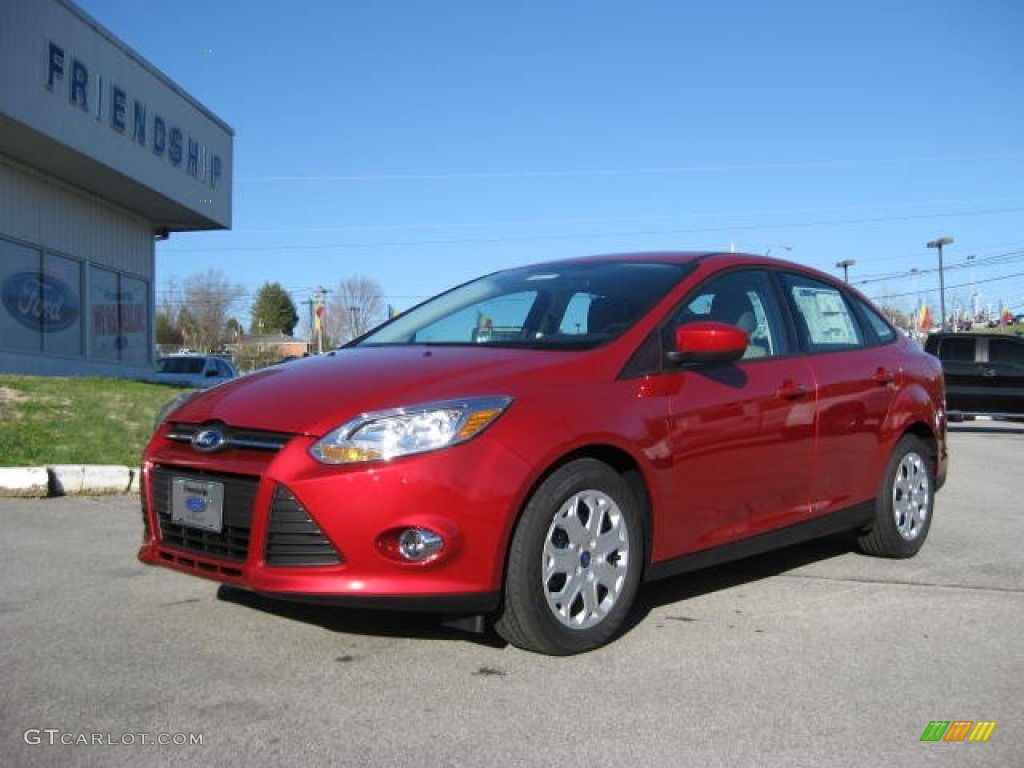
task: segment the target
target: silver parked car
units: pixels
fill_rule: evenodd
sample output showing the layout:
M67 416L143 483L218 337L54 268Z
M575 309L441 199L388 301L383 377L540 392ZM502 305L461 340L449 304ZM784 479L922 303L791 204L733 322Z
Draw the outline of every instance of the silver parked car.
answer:
M156 375L153 381L187 387L204 389L238 377L238 371L229 360L215 355L177 354L161 358L156 361Z

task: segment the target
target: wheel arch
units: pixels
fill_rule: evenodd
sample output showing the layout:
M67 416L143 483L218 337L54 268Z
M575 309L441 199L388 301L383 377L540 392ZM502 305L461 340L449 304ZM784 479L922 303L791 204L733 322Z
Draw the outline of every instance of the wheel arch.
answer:
M643 573L645 573L651 557L653 528L653 503L647 480L639 463L629 452L617 446L606 443L594 443L578 447L559 456L545 466L522 495L514 519L506 532L502 561L501 586L502 590L507 576L511 540L520 523L527 505L538 489L550 476L566 465L574 461L588 458L602 462L624 478L637 503L643 540Z
M882 433L888 436L888 442L894 447L904 435L912 434L921 439L928 448L937 489L943 484L945 477L945 414L940 410L936 409L933 400L923 386L918 384L906 388L899 399L891 407Z

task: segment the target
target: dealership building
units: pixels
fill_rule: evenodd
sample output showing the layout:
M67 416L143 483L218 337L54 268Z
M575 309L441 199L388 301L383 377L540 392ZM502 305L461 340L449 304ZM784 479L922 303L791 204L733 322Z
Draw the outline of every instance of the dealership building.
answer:
M154 357L154 317L155 243L175 232L231 228L233 129L74 4L61 0L0 0L0 374L132 376L151 371Z

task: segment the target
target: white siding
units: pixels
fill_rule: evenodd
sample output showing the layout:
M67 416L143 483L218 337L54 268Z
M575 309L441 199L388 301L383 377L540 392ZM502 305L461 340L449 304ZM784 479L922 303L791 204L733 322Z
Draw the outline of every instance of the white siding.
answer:
M138 276L152 282L154 270L154 245L151 225L146 221L51 180L46 180L30 171L7 163L0 156L0 233L14 239Z

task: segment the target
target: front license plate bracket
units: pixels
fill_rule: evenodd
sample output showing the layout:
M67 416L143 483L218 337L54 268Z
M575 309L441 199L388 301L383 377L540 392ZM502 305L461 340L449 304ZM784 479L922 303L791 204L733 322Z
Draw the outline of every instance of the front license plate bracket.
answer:
M191 478L175 477L172 481L172 494L171 517L173 522L189 527L220 533L223 529L223 509L224 487L222 483Z

